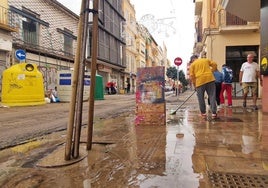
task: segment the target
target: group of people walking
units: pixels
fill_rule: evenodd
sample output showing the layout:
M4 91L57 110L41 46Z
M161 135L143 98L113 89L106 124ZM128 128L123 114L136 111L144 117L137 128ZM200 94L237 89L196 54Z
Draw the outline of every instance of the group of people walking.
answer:
M221 108L225 103L225 93L227 97L227 103L228 107L232 107L232 92L233 72L231 68L225 64L222 67L222 71L220 72L217 67L216 63L206 58L199 58L195 55L191 56L190 74L190 78L195 88L197 95L199 106L200 111L202 117L207 117L206 109L205 96L205 92L208 97L208 103L210 107L212 114L212 118L217 118L217 108ZM247 97L250 90L253 96L253 100L254 110L259 110L256 104L257 98L258 79L260 79L260 84L262 87L262 78L261 78L259 65L253 61L255 55L251 54L248 54L247 61L243 63L240 69L239 76L239 82L242 87L243 93L243 107L247 107Z
M106 83L105 89L107 94L110 95L115 94L117 93L117 89L116 82L110 81ZM130 93L130 83L128 82L126 82L126 86L125 91L126 93Z

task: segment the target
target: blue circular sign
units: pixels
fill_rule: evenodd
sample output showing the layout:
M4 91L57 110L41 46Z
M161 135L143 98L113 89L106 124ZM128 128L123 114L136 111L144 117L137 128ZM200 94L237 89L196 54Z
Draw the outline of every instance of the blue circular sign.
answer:
M23 61L26 59L26 52L24 50L20 49L19 49L15 51L15 55L18 60Z

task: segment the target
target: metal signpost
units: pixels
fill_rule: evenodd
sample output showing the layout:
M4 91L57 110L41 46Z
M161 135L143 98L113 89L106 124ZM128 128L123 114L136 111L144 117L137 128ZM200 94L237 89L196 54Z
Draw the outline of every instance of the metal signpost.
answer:
M179 95L179 67L182 63L182 59L179 57L178 57L174 59L174 63L177 67L177 84L176 91L176 95Z

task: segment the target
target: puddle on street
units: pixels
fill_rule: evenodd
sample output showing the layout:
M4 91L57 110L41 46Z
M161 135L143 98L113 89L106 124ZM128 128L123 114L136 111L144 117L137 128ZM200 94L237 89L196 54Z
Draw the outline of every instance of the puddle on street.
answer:
M238 109L223 109L219 112L220 120L208 121L198 116L198 110L189 108L185 108L180 110L174 115L167 114L167 126L134 126L135 117L131 115L120 116L113 119L104 120L94 126L93 143L92 150L88 151L88 155L82 160L71 165L52 168L43 168L37 165L32 167L26 165L34 151L24 154L25 159L21 156L18 158L25 161L20 166L16 166L14 161L1 166L0 181L0 187L79 187L83 188L96 187L173 187L185 187L189 188L206 187L210 187L210 182L208 176L208 172L215 172L257 174L268 175L268 147L267 142L268 128L264 126L268 119L266 115L262 115L262 113L245 111ZM85 144L87 137L86 129L82 129L81 144ZM61 157L55 155L55 159ZM14 156L10 159L14 160Z

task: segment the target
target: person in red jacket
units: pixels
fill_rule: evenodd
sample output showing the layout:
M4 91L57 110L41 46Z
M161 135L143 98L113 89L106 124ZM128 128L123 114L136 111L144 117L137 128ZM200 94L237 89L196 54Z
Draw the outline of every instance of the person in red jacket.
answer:
M232 85L233 77L233 73L232 69L224 64L222 67L223 80L220 95L220 100L221 106L223 106L225 102L224 92L226 91L228 107L232 107Z

